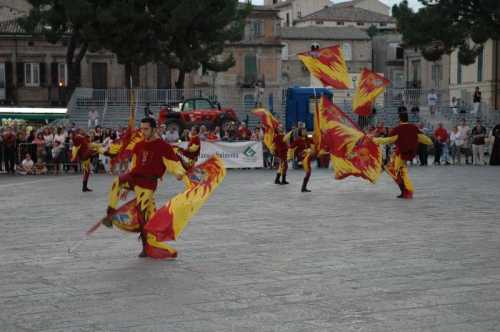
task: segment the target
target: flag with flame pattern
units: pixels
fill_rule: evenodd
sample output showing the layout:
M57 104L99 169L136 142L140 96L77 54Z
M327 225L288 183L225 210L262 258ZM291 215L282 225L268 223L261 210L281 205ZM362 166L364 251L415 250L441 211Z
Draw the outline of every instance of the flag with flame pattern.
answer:
M375 143L371 137L364 134L348 116L339 108L331 102L328 98L323 96L320 103L318 124L321 132L321 149L329 153L334 166L336 179L341 179L351 176L355 176L363 178L373 183L377 181L381 173L382 165L382 155L380 147Z
M323 48L316 51L311 51L297 54L299 58L307 68L313 76L320 80L324 86L330 86L336 89L349 89L351 86L351 81L348 72L348 70L341 48L337 45L329 47Z
M355 113L361 116L368 116L372 114L373 104L375 100L385 89L390 83L390 81L374 72L364 68L360 74L358 78L356 90L353 100L353 105L352 106Z

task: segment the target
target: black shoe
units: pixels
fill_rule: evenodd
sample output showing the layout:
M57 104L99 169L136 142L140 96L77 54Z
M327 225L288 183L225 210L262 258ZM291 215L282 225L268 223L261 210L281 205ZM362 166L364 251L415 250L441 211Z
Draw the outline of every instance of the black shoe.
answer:
M109 228L112 228L113 227L112 220L109 216L107 216L102 219L101 218L101 223L105 226Z
M277 172L274 183L277 184L281 184L280 179L280 174L278 173Z
M138 256L140 258L144 258L149 256L147 254L144 249Z
M82 188L82 192L91 192L93 191L89 188L87 187L83 187L85 188Z
M306 188L302 188L301 191L302 192L310 192L312 191Z
M398 197L397 195L397 198L403 199L404 197L403 193L402 195L401 193Z
M286 185L290 183L286 181L286 175L285 175L283 176L282 177L281 184L284 185Z

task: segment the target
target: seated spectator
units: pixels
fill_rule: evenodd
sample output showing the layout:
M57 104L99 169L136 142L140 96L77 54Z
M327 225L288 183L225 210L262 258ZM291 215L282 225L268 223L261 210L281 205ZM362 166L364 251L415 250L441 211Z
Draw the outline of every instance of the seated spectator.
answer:
M33 173L33 169L34 163L32 159L31 160L31 155L28 153L27 153L24 160L22 161L21 165L18 165L16 169L17 174L22 175L34 174Z
M48 171L46 166L44 162L40 158L34 166L34 174L39 175L43 175L47 174Z
M45 143L44 138L42 132L38 132L35 139L33 140L33 144L37 145L36 146L36 160L45 160L45 152L46 154L45 147Z
M207 127L205 125L201 125L200 127L199 134L198 134L201 141L206 141L209 133Z
M245 122L241 122L239 127L238 130L238 139L244 141L250 140L250 139L252 135L251 131L248 129Z
M210 141L219 141L221 139L220 134L220 126L219 128L218 126L213 129L215 130L210 131L207 136L207 140Z

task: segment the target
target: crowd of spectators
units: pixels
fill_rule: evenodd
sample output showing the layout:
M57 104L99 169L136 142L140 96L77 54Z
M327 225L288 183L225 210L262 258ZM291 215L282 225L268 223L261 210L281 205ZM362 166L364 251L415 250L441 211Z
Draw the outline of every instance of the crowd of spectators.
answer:
M71 163L72 134L77 129L74 123L66 127L44 126L37 127L20 125L13 125L0 127L0 173L25 174L56 174L79 171L78 163ZM427 165L430 155L434 156L433 164L438 165L448 165L471 164L476 165L495 164L494 159L500 157L494 155L495 132L498 137L499 130L488 130L478 121L474 127L470 128L464 120L459 125L452 128L445 128L441 123L435 128L419 123L420 130L433 139L434 145L430 147L423 145L419 146L418 156L413 163L423 166ZM224 128L215 127L211 130L204 126L200 126L199 135L201 141L262 141L264 133L260 125L250 130L243 121L239 124L232 123ZM102 144L105 148L124 133L127 128L102 128L98 125L86 130L91 142ZM189 130L186 129L179 133L175 128L168 128L163 124L159 129L161 137L167 142L172 143L189 140ZM102 172L112 173L116 170L110 169L109 157L101 156L92 161L93 173ZM382 121L366 128L367 132L376 137L387 136L390 130ZM269 151L264 146L264 163L266 168L272 168L276 166L276 162ZM389 158L392 147L386 145L384 153L385 162ZM496 144L500 144L500 137L496 139ZM491 161L486 159L485 155L490 155ZM297 128L304 125L300 122Z

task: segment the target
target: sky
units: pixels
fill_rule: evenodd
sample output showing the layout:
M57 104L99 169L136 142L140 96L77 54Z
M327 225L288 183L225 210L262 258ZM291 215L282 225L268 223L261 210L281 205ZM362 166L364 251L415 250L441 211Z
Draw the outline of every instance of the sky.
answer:
M391 7L395 4L401 2L401 0L379 0L382 2ZM409 0L409 4L415 9L417 9L422 5L417 1L419 0ZM251 0L253 4L260 5L262 5L264 1L265 0ZM334 0L333 2L335 3L344 2L344 0Z

